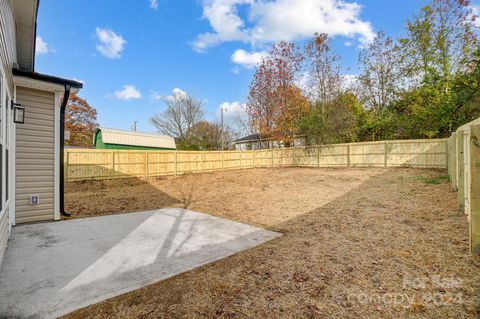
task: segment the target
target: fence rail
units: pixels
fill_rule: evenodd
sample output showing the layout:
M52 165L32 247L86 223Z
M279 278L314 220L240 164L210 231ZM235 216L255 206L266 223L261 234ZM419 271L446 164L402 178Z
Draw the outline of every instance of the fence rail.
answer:
M65 151L65 175L67 181L71 181L91 179L113 179L131 177L138 177L147 178L156 176L238 169L292 166L303 167L400 167L447 168L447 139L437 139L435 140L404 140L324 145L319 147L307 148L287 148L247 151L137 151L115 150L93 150L71 149Z

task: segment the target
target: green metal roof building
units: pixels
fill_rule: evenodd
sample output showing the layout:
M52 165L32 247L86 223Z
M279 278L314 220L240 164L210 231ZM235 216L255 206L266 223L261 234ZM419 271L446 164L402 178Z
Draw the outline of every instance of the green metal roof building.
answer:
M94 131L93 142L96 149L105 149L128 150L176 150L175 140L171 137L164 135L123 130L104 128L99 128Z

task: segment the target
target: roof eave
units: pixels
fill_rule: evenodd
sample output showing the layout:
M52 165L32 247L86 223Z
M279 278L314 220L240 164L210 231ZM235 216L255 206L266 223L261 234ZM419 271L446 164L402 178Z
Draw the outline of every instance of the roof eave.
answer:
M40 73L34 72L25 71L14 68L12 71L14 76L18 76L25 77L30 79L37 80L49 83L61 85L68 85L78 90L83 88L83 84L80 82L73 80L68 79Z
M37 32L37 20L39 9L39 0L26 0L18 1L16 0L11 2L15 18L17 32L23 32L21 36L26 36L27 41L18 41L21 37L17 34L16 38L17 42L17 49L21 46L22 52L28 52L24 59L20 59L18 55L18 49L17 52L17 62L20 69L28 71L34 71L35 69L36 36Z

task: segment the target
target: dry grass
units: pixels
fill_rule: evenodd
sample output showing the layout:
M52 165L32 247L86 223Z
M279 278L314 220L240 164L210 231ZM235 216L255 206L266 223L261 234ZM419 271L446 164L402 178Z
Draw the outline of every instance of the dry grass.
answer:
M451 192L443 171L403 169L336 170L291 168L285 169L236 171L165 178L146 183L139 181L92 182L71 184L67 188L67 207L78 217L164 207L184 207L282 232L285 236L261 246L144 288L77 311L66 317L73 318L318 318L475 318L479 308L480 258L468 255L468 224L465 216L458 213L456 194ZM416 279L415 284L405 279Z

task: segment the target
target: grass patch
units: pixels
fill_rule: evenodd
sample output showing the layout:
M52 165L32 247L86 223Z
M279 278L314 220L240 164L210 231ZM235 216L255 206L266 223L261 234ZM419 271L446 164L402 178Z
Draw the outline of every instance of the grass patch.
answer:
M445 175L441 176L436 176L432 177L418 176L415 178L426 184L431 185L436 185L441 184L441 183L446 181L450 181L450 177L448 175Z

